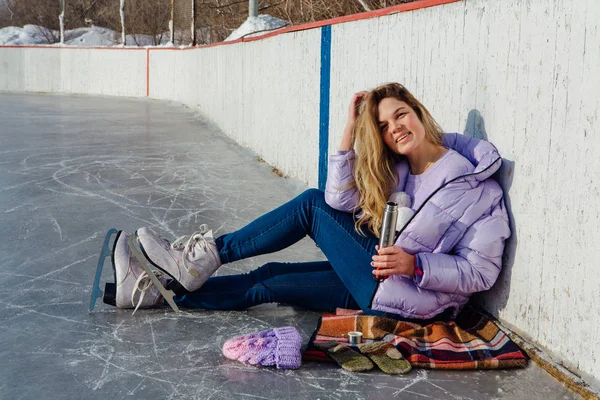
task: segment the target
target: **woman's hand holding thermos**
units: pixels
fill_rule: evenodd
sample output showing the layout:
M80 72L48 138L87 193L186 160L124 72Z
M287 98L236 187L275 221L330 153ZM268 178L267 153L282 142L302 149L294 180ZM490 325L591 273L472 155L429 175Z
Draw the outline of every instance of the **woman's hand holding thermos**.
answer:
M384 210L379 245L375 247L379 254L374 256L371 265L376 268L373 272L376 278L381 282L391 275L396 274L414 276L415 272L415 256L407 253L400 247L394 245L397 231L401 231L414 215L414 211L410 207L411 201L410 197L403 192L397 192L392 195Z

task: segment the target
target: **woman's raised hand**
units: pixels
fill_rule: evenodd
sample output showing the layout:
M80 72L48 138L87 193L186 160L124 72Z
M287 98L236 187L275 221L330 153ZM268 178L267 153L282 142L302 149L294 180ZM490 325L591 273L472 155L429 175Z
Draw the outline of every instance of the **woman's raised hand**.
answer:
M379 277L388 277L395 274L403 275L414 276L415 272L414 266L415 260L415 256L407 253L400 247L396 246L391 246L383 248L376 247L378 254L372 257L371 265L374 269L373 274Z
M359 112L359 108L366 95L368 94L368 91L361 91L354 94L352 98L349 106L347 123L344 131L342 141L339 148L340 151L345 151L353 149L354 145L354 128Z
M348 119L347 123L352 125L355 123L359 113L359 109L360 105L369 91L361 91L354 94L352 98L349 106L348 115Z

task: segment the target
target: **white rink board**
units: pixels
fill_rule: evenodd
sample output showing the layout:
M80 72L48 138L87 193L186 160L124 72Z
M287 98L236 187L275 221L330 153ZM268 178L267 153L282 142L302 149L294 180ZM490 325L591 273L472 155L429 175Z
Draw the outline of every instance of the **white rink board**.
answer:
M195 108L209 117L235 141L254 150L268 163L275 166L286 174L298 178L312 186L318 186L320 51L320 29L314 29L270 37L263 40L196 50L176 51L151 51L150 56L150 96L154 98L176 100Z
M25 92L57 92L60 88L60 53L54 49L42 48L38 49L34 48L0 48L0 90L4 91Z
M62 59L61 66L61 91L67 93L79 93L137 97L146 96L146 53L144 49L135 50L113 49L84 49L80 50L72 49L61 50Z
M598 122L600 91L600 33L598 27L600 3L591 1L574 4L569 1L502 1L471 0L411 12L333 26L330 137L330 149L339 143L346 116L345 104L354 92L390 81L399 81L421 99L445 130L487 138L498 147L505 160L500 177L511 213L513 232L505 257L505 270L492 290L480 298L486 308L518 331L547 349L566 365L598 380L600 376L600 279L597 260L600 249L600 209L598 205L600 195Z
M505 269L493 289L480 298L487 309L591 381L600 381L600 276L596 262L600 248L600 177L600 140L598 134L600 87L600 3L594 0L504 0L469 0L455 3L332 26L329 152L336 150L345 121L348 101L353 92L390 81L400 81L422 100L445 130L486 138L497 146L506 160L499 178L506 192L514 233L506 248ZM318 179L321 28L315 28L243 43L188 50L150 49L149 86L151 98L179 101L210 117L226 134L290 176L316 187ZM0 48L0 90L146 96L146 51L125 50Z
M45 92L106 95L136 97L146 96L146 49L117 49L44 47L6 48L0 47L0 90L4 91L25 92Z

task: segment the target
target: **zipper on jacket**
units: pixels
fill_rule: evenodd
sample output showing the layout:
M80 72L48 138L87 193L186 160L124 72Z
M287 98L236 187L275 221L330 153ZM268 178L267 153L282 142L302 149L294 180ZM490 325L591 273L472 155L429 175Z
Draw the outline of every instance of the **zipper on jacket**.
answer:
M426 198L422 205L417 209L413 215L399 232L394 236L396 241L406 228L412 221L415 217L424 207L432 197L449 184L461 179L471 176L475 176L481 174L489 169L499 160L501 160L501 157L498 157L487 167L482 171L465 174L454 178L448 181L442 185Z

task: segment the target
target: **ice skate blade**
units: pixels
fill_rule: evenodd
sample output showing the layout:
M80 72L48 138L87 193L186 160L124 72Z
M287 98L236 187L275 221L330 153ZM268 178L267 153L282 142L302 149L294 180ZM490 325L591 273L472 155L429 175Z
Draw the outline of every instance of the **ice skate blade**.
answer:
M106 258L112 254L112 250L110 247L110 239L112 235L117 233L118 231L113 228L106 233L102 248L100 253L96 271L96 273L91 293L89 307L89 312L93 311L96 301L100 297L102 297L103 293L99 285L103 267Z
M157 288L172 309L176 312L181 312L173 299L176 294L171 290L165 289L156 276L152 270L148 260L146 258L137 247L137 241L134 235L131 235L128 239L130 249L133 255L137 260L141 266L145 271L152 282Z

